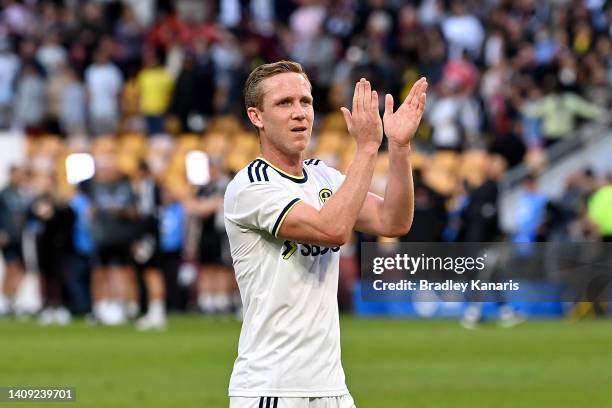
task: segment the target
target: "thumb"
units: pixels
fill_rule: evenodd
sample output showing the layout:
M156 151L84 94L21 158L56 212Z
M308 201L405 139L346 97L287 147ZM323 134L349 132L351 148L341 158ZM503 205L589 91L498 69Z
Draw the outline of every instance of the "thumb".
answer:
M385 108L384 115L392 114L393 112L393 106L394 102L393 97L391 94L386 94L385 101Z
M344 119L347 125L347 127L350 133L352 122L352 116L350 112L347 108L343 107L340 107L341 111L344 117Z

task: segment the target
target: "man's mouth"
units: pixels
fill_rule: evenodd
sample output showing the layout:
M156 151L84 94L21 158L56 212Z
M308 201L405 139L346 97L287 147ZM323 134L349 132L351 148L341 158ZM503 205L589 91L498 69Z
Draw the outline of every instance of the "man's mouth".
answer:
M293 132L302 132L308 129L307 128L306 126L298 126L291 128L292 133Z

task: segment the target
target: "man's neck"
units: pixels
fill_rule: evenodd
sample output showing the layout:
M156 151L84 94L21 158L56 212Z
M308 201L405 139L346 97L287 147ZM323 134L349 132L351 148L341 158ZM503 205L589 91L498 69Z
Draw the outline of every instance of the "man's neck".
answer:
M271 164L287 173L297 177L303 176L302 161L302 152L295 155L287 155L275 149L263 149L261 156Z

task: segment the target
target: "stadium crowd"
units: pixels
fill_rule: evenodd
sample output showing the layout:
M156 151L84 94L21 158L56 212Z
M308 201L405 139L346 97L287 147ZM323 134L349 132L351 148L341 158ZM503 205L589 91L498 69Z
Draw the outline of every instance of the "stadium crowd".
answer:
M310 153L345 169L342 152L351 147L338 107L349 106L354 80L366 76L381 95L388 92L401 101L417 78L426 75L431 89L425 118L415 140L415 214L413 228L403 241L492 241L507 238L518 241L608 239L612 236L612 178L586 170L570 176L562 200L552 203L539 191L533 178L528 176L517 214L517 231L501 232L498 223L499 182L508 168L544 155L547 147L574 135L582 119L603 119L612 104L612 3L601 0L536 1L356 0L92 1L2 0L0 15L0 130L23 132L29 146L28 161L14 165L0 197L0 243L6 264L0 315L14 311L15 296L25 270L44 276L42 322L68 322L71 313L90 313L102 324L119 324L139 314L141 293L146 294L148 313L138 322L141 328L163 327L166 309L225 314L240 309L220 211L224 188L230 175L256 156L256 138L246 130L242 87L249 72L258 64L288 58L302 63L312 82L317 120ZM97 166L93 179L67 187L63 160L69 152L92 152ZM203 186L190 186L185 177L185 152L204 146L211 158L211 180ZM358 273L355 243L379 238L360 235L343 250L341 304L350 307L350 288ZM165 149L182 162L174 167L172 159L160 165L152 153ZM372 189L384 192L384 153Z

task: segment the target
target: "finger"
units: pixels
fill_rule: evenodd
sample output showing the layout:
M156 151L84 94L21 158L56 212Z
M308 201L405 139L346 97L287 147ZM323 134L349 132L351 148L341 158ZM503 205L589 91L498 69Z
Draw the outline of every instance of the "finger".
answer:
M368 112L371 108L371 104L372 94L371 85L369 81L365 80L364 83L363 90L363 105L364 111Z
M419 119L419 121L424 112L426 104L426 92L421 92L416 99L417 100L414 106L414 110L416 113Z
M426 104L426 94L425 92L421 93L419 100L418 109L419 116L420 114L421 116L424 111Z
M408 103L409 106L415 108L417 107L420 93L419 91L421 87L422 81L420 78L413 86L410 93Z
M363 105L365 90L365 80L366 79L362 78L359 82L358 102L358 108L361 112L363 109Z
M393 97L391 94L386 94L385 99L385 106L384 115L392 114L393 112L393 106L394 102Z
M419 82L417 81L416 81L411 88L408 94L402 103L403 104L410 104L412 100L414 93L415 89L417 86Z
M415 96L417 95L420 97L421 94L425 92L428 86L428 84L426 78L422 77L421 82L419 88L418 93L415 94Z
M352 117L351 113L347 108L343 107L340 108L347 126L348 131L350 132L352 127Z
M373 90L371 93L371 110L377 114L378 114L378 105L379 107L378 99L378 95L376 90Z
M404 104L412 105L414 103L415 95L418 95L418 90L424 80L424 76L414 83L409 93L404 102Z
M360 81L356 82L353 96L352 107L352 111L356 111L355 110L357 107L358 96L359 88L359 87Z
M421 84L421 85L418 96L418 109L421 114L425 107L426 99L426 93L428 86L428 84L426 80Z

